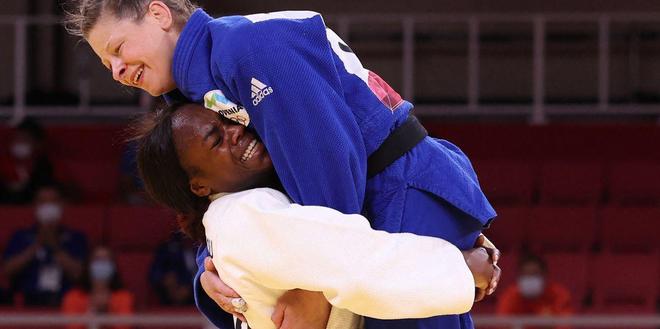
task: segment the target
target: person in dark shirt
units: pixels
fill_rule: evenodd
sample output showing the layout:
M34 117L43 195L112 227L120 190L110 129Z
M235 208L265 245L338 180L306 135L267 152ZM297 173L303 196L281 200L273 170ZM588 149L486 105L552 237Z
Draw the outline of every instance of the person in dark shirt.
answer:
M172 234L170 240L160 245L157 250L150 270L149 279L152 284L152 288L158 296L161 305L175 306L194 305L192 282L197 269L195 260L196 248L190 239L186 239L181 233L177 232Z
M27 204L32 201L37 190L40 186L54 183L53 166L45 151L45 133L42 127L33 119L27 118L18 125L12 135L8 150L4 150L6 154L6 161L0 161L0 202L12 204Z
M84 235L61 225L63 201L59 191L55 186L45 186L37 190L34 203L36 223L30 228L18 231L13 234L5 251L2 264L2 269L10 282L10 292L13 296L20 295L27 306L59 306L62 295L69 287L81 277L84 261L87 256L87 242ZM10 217L2 220L12 220Z

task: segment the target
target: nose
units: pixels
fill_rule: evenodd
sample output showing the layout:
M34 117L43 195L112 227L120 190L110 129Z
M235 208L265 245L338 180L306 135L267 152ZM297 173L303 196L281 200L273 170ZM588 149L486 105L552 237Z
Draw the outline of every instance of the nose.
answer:
M244 126L241 125L227 120L224 122L225 134L227 141L231 143L231 145L236 145L242 136L244 132Z
M112 59L111 60L111 65L112 69L113 79L120 82L125 79L126 69L126 65L123 61L118 58L114 58Z

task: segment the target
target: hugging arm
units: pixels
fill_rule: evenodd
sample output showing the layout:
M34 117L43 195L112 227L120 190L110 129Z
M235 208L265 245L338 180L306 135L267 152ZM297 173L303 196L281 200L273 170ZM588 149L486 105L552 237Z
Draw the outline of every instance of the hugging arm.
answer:
M441 239L402 233L393 234L371 229L366 219L358 215L345 215L328 208L287 204L261 189L233 200L227 210L216 214L212 204L204 221L215 223L205 229L210 240L224 241L222 248L214 251L214 263L229 285L238 284L234 280L239 277L271 289L283 290L298 289L321 292L332 305L366 316L381 319L420 318L438 315L463 313L469 311L473 303L475 282L462 254L455 246ZM238 241L236 237L241 237L245 243Z

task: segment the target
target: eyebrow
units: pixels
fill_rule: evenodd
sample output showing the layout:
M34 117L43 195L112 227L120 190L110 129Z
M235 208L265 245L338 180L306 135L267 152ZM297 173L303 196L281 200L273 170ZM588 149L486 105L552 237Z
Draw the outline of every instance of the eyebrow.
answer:
M113 35L110 35L108 38L104 47L103 50L106 54L110 54L111 53L109 50L111 42L113 39ZM111 70L111 65L106 59L102 60L102 64L107 68Z
M203 141L205 141L211 136L215 133L219 131L218 127L216 125L212 125L212 129L209 130L205 135L203 139Z

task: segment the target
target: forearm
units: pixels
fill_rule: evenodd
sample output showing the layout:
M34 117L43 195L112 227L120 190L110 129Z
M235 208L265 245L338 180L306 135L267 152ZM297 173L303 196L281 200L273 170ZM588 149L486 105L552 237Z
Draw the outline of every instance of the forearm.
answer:
M4 265L3 270L6 276L11 277L13 276L22 270L31 262L34 257L36 252L39 247L35 244L18 254L6 260Z
M365 218L357 215L345 215L328 208L273 205L275 210L258 209L258 207L269 207L268 194L254 193L254 199L239 200L231 203L236 212L225 212L219 229L211 233L207 227L207 237L213 240L224 241L223 248L214 251L214 261L230 276L238 277L248 272L254 281L274 289L292 289L297 288L313 291L322 291L333 305L350 310L355 313L378 318L416 318L437 315L464 313L471 308L474 297L474 280L461 253L455 246L441 239L405 234L394 234L372 230ZM250 243L226 243L237 236L250 236ZM410 306L402 308L402 301Z

